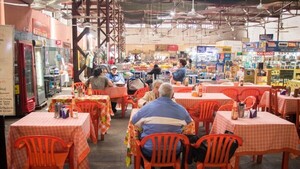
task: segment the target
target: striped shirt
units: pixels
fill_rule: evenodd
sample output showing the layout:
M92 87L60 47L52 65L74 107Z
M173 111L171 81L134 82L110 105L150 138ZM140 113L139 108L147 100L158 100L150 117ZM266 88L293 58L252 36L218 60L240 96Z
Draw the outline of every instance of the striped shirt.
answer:
M178 133L182 133L183 126L187 125L192 121L190 116L184 107L174 102L169 98L165 97L159 97L159 98L144 106L132 117L132 123L137 126L142 128L143 130L141 134L141 138L154 133L171 132ZM147 142L145 145L145 149L152 150L152 144Z

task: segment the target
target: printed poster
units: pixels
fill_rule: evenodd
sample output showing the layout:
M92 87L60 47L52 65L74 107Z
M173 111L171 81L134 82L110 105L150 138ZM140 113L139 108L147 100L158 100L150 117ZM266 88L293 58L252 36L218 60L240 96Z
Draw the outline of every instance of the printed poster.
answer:
M0 115L3 115L8 116L6 115L13 116L17 114L15 114L14 101L15 103L14 96L14 43L14 26L0 25L0 79Z

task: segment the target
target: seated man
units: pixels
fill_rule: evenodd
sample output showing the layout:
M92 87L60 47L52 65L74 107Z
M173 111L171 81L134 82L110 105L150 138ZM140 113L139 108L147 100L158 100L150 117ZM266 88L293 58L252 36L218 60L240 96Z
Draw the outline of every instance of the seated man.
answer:
M192 120L189 114L184 107L172 101L173 93L173 86L169 83L162 83L158 90L159 92L159 98L147 104L140 109L132 118L132 123L137 126L142 128L143 130L141 134L141 138L154 133L171 132L178 133L182 133L182 127L188 124L193 121ZM152 144L150 143L146 143L144 149L142 150L144 155L151 158L152 150ZM178 153L181 145L178 145Z
M106 74L106 77L111 80L112 83L117 84L125 84L125 81L123 76L121 75L123 74L118 73L117 68L114 64L112 67L111 65L111 72ZM116 113L117 111L116 107L117 103L118 102L111 102L113 112Z

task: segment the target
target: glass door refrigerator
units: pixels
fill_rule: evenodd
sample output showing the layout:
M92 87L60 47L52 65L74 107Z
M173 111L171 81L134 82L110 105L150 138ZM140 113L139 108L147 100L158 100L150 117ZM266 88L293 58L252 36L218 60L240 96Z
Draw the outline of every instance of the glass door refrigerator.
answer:
M21 41L17 41L16 44L16 48L15 75L16 81L15 79L16 97L16 101L17 115L21 115L21 116L31 112L35 110L36 100L35 74L35 63L34 59L32 43L28 42Z
M36 79L36 108L41 108L45 105L47 104L47 100L45 91L44 74L44 63L45 53L45 49L43 46L42 41L39 41L33 40L34 52L35 65Z

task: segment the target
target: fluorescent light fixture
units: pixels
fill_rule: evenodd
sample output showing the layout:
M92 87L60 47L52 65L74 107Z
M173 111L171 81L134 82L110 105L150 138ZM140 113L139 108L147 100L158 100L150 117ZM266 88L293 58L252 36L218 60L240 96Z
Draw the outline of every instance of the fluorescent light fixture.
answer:
M175 11L170 11L170 16L174 17L175 15Z

